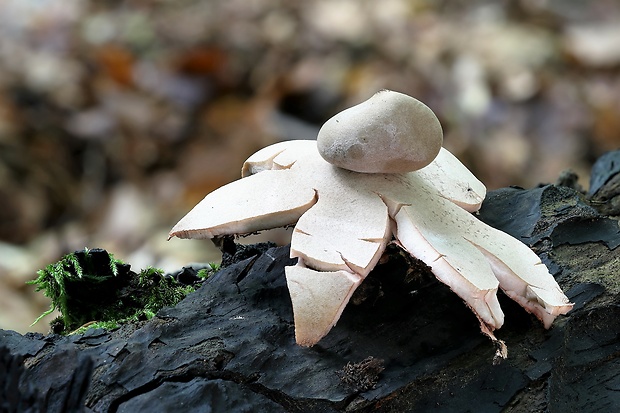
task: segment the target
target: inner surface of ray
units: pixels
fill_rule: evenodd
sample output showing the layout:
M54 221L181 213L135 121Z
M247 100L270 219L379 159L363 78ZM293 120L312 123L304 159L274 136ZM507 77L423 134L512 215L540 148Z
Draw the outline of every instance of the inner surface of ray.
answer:
M386 205L375 194L353 192L347 193L345 188L318 188L319 200L297 221L291 242L291 257L303 257L310 267L326 271L354 269L359 274L366 276L377 262L391 236L391 226ZM333 196L334 191L339 191L347 196L337 197Z
M487 188L453 155L443 148L432 163L417 171L400 174L359 173L342 169L328 163L319 155L315 141L286 141L264 148L249 157L242 169L242 178L209 194L172 229L170 236L205 238L228 234L239 234L296 223L291 240L291 257L299 259L297 265L285 269L293 304L297 339L300 344L312 345L325 335L338 319L353 292L378 262L387 244L392 238L413 256L429 265L436 277L461 297L481 321L481 330L495 340L492 332L503 324L504 318L496 293L499 288L549 326L556 315L566 313L572 306L540 259L524 244L508 235L484 224L470 213L479 210Z

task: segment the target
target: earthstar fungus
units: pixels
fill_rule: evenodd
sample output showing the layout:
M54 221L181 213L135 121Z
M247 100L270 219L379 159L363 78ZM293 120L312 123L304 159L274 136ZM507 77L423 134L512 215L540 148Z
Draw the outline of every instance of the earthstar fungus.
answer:
M437 278L463 299L479 319L482 331L505 349L493 332L502 326L505 318L496 296L498 287L549 327L557 315L568 313L572 305L538 256L518 240L481 222L471 213L479 210L487 189L457 158L442 147L441 125L430 109L415 99L397 92L381 91L366 101L335 116L326 122L315 141L286 141L263 148L248 158L242 169L242 178L209 194L173 227L169 237L190 238L212 238L223 235L240 234L295 224L291 241L291 258L298 258L297 264L285 268L294 313L296 342L301 345L312 346L328 333L338 320L353 293L377 263L388 243L393 241L430 267Z

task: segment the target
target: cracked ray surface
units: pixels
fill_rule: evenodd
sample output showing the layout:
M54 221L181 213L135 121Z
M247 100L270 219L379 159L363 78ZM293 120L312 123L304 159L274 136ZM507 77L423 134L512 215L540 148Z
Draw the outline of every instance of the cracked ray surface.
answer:
M296 340L301 345L314 345L334 326L355 290L377 263L391 237L408 252L428 265L439 280L447 285L466 302L480 320L482 331L494 340L493 331L502 326L504 319L496 294L498 287L549 327L556 316L568 312L572 306L540 259L523 243L481 222L470 213L479 209L486 193L484 185L451 154L443 148L431 164L417 171L400 174L372 174L349 171L330 164L319 155L315 141L287 141L264 148L249 157L242 169L242 178L209 194L171 230L170 237L205 238L228 234L242 234L296 223L291 242L291 257L299 259L297 265L285 269L294 312Z

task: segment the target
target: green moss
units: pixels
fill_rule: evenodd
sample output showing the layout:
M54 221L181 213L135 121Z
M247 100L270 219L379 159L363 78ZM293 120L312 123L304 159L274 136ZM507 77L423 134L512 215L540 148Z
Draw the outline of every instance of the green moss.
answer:
M94 322L86 323L70 333L71 334L82 334L90 329L96 329L101 328L107 330L114 330L120 327L118 323L114 321L103 321L99 322Z
M168 306L174 306L188 294L194 290L194 286L184 286L179 283L172 277L164 277L162 270L150 267L141 271L138 276L138 286L145 291L142 311L148 320L151 318L162 308Z
M200 278L205 280L219 270L220 266L219 264L211 263L209 263L207 268L204 268L198 271L196 275Z
M189 293L195 290L196 286L179 284L173 277L165 276L162 270L154 268L147 268L138 273L131 271L129 266L101 249L86 249L66 255L60 260L37 272L38 279L28 282L37 286L37 291L42 291L52 302L49 310L40 316L35 322L56 309L60 310L61 316L52 322L54 332L65 334L76 331L81 332L91 327L115 328L123 322L146 320L152 318L162 307L175 305Z

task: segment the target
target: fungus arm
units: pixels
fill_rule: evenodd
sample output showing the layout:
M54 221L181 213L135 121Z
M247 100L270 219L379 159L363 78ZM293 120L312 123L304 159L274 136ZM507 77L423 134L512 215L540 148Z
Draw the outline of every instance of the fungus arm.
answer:
M469 212L474 212L479 209L486 195L486 188L482 182L478 180L472 172L466 167L451 153L442 147L437 157L427 166L415 172L411 172L412 176L430 184L438 191L439 195L449 200Z
M310 186L304 186L283 171L277 170L267 170L222 187L209 194L172 228L168 237L191 238L212 238L219 235L244 234L266 229L275 228L295 223L303 213L316 203L316 192Z

